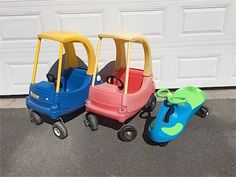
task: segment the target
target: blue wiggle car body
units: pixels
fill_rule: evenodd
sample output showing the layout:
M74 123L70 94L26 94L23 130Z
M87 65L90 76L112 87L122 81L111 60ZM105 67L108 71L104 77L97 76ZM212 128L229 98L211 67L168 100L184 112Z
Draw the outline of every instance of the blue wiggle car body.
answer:
M205 107L203 105L205 101L206 97L203 91L195 87L186 87L179 89L172 95L169 90L165 89L160 89L156 96L168 98L160 105L160 109L156 117L151 124L149 128L149 135L152 141L159 143L159 145L164 146L170 141L175 139L180 136L183 132L187 124L193 117L196 114L201 117L205 117L208 113L208 109Z
M62 139L67 136L67 130L61 118L61 116L71 113L79 109L84 106L85 102L88 97L88 93L92 80L94 69L95 55L93 47L90 41L84 36L80 34L68 32L58 31L44 33L38 34L38 44L37 44L32 80L29 90L29 95L26 99L26 104L28 109L30 120L37 125L43 123L42 116L45 115L49 116L54 121L53 128L54 134L58 137ZM58 62L54 64L55 68L55 73L50 73L53 67L52 67L47 75L48 81L41 81L37 83L35 82L36 78L37 67L41 43L41 39L47 39L59 42L60 43L59 58ZM86 50L87 54L88 62L88 66L85 65L82 60L76 56L76 53L74 47L74 43L82 43ZM63 50L65 50L65 54L63 54Z

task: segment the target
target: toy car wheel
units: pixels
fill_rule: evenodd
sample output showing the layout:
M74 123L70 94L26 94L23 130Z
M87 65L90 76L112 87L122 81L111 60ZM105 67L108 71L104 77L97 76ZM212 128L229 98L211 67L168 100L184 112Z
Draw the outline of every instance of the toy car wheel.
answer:
M68 136L67 130L64 124L63 123L58 121L59 122L54 123L52 127L53 129L53 133L54 131L55 136L61 139L63 139Z
M156 96L154 95L152 95L145 106L144 106L143 110L146 112L151 112L155 109L156 103Z
M87 114L85 118L84 122L86 126L90 127L91 130L94 131L98 129L98 122L96 116L92 114Z
M168 145L168 142L159 142L158 144L160 147L164 147Z
M127 142L131 141L135 139L137 135L137 131L135 127L131 125L127 125L129 124L122 126L118 133L118 138L123 141L126 142Z
M43 121L39 114L31 110L29 114L30 114L30 118L31 122L35 124L35 125L39 125L43 123Z
M197 111L196 115L202 118L205 118L209 113L209 109L207 107L203 106Z

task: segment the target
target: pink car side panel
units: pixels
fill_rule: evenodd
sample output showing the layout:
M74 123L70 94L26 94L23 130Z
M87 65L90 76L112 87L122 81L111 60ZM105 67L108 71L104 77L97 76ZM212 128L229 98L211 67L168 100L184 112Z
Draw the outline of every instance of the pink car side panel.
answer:
M128 113L122 113L122 114L118 111L116 111L120 109L120 107L111 107L114 109L109 109L109 105L107 108L103 103L102 105L96 104L95 103L90 101L89 99L86 104L86 110L87 112L91 112L96 114L101 115L107 118L115 120L121 122L123 122L127 120L127 118L132 117L135 113L134 114Z
M92 100L99 102L106 103L108 105L121 105L122 95L121 91L120 93L116 85L112 85L107 83L104 83L99 85L93 86L91 86L89 91L89 95L88 99L94 101Z
M130 94L124 95L123 96L123 100L122 104L123 106L127 106L127 110L128 112L132 112L142 108L148 101L150 97L155 91L154 83L152 81L152 76L148 77L144 77L143 79L143 83L140 89L136 92Z
M89 92L89 97L86 103L86 108L87 112L91 112L100 115L104 116L104 117L116 120L120 122L124 122L125 121L137 113L147 102L150 97L154 92L155 88L154 84L152 80L152 76L148 77L143 77L143 71L135 69L130 69L130 77L129 81L128 94L126 95L123 94L123 89L121 92L116 85L112 85L107 83L104 83L99 85L91 86ZM114 74L123 81L124 81L125 72L121 70L114 73ZM123 101L121 100L123 96Z

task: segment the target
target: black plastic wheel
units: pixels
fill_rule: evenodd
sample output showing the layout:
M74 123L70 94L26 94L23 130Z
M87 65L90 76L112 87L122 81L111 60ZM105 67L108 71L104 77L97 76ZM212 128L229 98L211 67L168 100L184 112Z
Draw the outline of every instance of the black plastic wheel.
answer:
M41 118L39 114L34 111L30 110L29 115L30 113L30 118L31 122L35 124L35 125L39 125L43 123L43 119Z
M131 125L125 124L127 125L123 125L119 131L118 134L118 138L123 141L125 142L129 142L135 139L137 135L137 131L135 127Z
M156 96L154 95L152 95L149 99L146 105L144 106L143 111L147 112L151 112L155 109L156 103Z
M202 118L205 118L209 113L209 109L207 107L203 106L196 112L196 115Z
M90 127L91 130L94 131L98 129L98 122L96 116L92 114L86 114L86 116L84 122L86 126Z
M68 136L68 134L67 130L65 126L62 122L58 121L59 122L54 123L52 127L53 129L53 133L54 131L55 136L61 139L63 139Z
M164 147L168 145L168 142L159 142L157 143L160 147Z

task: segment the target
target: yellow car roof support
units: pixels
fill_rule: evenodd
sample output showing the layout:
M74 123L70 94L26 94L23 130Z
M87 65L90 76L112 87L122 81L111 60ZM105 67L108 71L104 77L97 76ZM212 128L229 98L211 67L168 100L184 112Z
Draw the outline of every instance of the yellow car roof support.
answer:
M35 56L34 63L33 72L32 77L32 81L30 82L35 83L37 70L38 61L40 50L41 45L41 41L42 40L38 39L37 43Z
M119 32L121 33L107 33L99 34L98 36L100 39L105 38L113 38L116 44L116 51L117 49L116 56L116 69L126 68L124 67L126 67L125 46L124 46L126 42L130 42L143 44L142 45L144 50L145 60L144 67L144 71L143 75L146 76L150 76L152 73L152 61L150 47L148 41L144 35L137 33L123 32Z
M124 87L125 91L124 89L124 94L127 95L128 87L129 81L128 83L129 77L129 69L130 65L131 51L131 42L128 42L127 55L127 63L125 77L125 89Z
M126 67L126 53L125 46L125 42L120 40L114 39L116 47L116 59L115 66L115 70L125 69Z
M67 42L69 43L65 43L63 44L65 51L65 62L64 67L65 69L78 67L78 61L76 55L76 54L73 43L71 42Z
M63 44L64 43L60 42L59 55L58 69L57 76L56 91L58 93L60 89L61 74L62 65L62 61L63 49Z
M82 43L86 50L88 59L88 66L87 73L88 75L92 75L93 73L95 62L95 53L92 44L86 36L76 33L72 32L60 31L53 31L51 32L41 33L38 35L38 39L47 39L57 41L63 44L65 49L65 53L66 59L65 64L65 68L74 67L78 66L78 63L74 47L73 43L75 42Z

